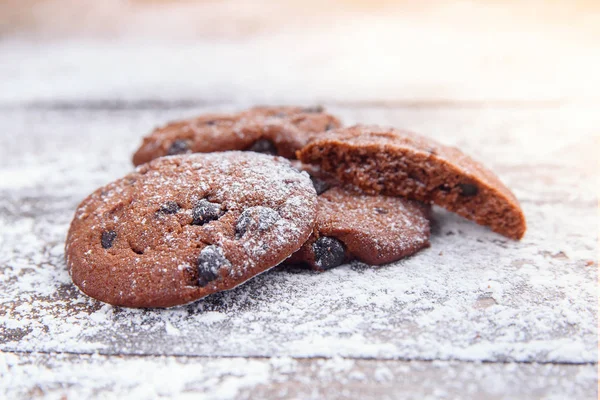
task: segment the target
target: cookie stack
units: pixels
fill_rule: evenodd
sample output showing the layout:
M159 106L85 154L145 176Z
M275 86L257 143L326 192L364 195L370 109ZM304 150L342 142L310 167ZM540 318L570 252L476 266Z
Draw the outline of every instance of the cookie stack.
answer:
M167 124L148 135L133 157L137 170L95 191L80 204L70 227L66 244L66 262L74 283L87 295L114 305L130 307L168 307L189 303L216 292L230 289L279 264L304 264L322 272L354 259L376 266L398 260L429 246L431 204L436 204L513 239L521 239L526 229L525 218L515 197L492 172L457 149L448 147L412 133L391 128L358 125L343 129L339 120L319 107L259 107L235 114L213 114Z

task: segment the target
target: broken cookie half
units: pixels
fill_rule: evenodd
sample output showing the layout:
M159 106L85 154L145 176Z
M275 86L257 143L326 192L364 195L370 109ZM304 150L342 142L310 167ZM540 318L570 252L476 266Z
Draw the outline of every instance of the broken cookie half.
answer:
M353 184L368 193L403 197L439 205L479 224L490 227L493 231L514 239L522 238L526 230L525 217L515 196L498 178L495 174L473 159L454 147L448 147L408 131L376 126L357 125L352 127L332 130L312 139L297 155L302 162L316 165L323 171L332 175L342 182Z

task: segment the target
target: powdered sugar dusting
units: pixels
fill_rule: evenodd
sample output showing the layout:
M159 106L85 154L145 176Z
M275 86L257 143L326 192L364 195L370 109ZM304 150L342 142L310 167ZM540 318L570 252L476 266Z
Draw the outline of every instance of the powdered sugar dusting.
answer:
M597 380L594 366L587 365L491 364L447 362L389 362L378 360L354 360L335 357L328 359L293 359L289 357L276 357L268 359L168 357L123 357L56 355L35 354L18 356L0 352L0 373L4 378L0 383L0 389L11 398L29 397L33 394L53 398L106 398L117 394L128 398L151 399L165 397L215 399L292 398L313 399L331 398L332 391L343 399L448 398L474 399L504 397L529 399L538 397L552 387L551 399L593 399Z
M429 207L417 202L395 197L366 195L349 188L334 187L326 191L319 196L316 228L322 236L331 236L336 237L343 241L356 258L363 261L380 264L386 260L397 260L405 256L410 255L428 245L430 232Z
M340 122L334 117L325 113L322 107L303 108L299 107L254 107L237 113L223 114L205 114L192 118L174 121L156 129L143 139L142 144L133 157L134 164L139 165L165 155L214 152L232 150L249 150L261 153L276 154L288 158L295 158L295 152L306 144L311 135L340 126Z
M192 305L166 310L130 310L104 305L80 293L71 283L63 258L63 246L68 226L79 201L96 188L131 171L129 158L141 135L158 122L181 115L182 110L105 112L101 111L7 111L0 114L0 123L15 135L0 135L0 146L7 152L0 162L0 348L5 351L44 351L84 353L223 356L314 357L432 359L590 363L597 362L597 178L587 167L595 163L590 134L592 111L563 109L541 110L363 110L335 109L348 124L358 120L407 126L470 152L480 148L480 158L488 161L520 199L530 227L523 241L514 242L448 213L435 209L431 248L400 262L373 269L357 262L321 274L279 267L229 292L213 295ZM59 375L43 375L48 367L23 359L6 362L10 365L24 364L16 375L24 388L27 376L47 376L50 383ZM485 382L485 370L499 367L479 364L449 381ZM581 374L567 375L564 382L594 382L595 366L581 366ZM385 364L370 368L383 383L392 374L396 380L407 375ZM499 126L508 135L483 137L479 134L484 127ZM91 356L90 362L98 372L110 370L102 356ZM520 374L509 370L502 381L509 389ZM239 370L251 375L262 368L249 363ZM528 385L548 383L533 372ZM55 366L58 372L77 375L73 368ZM550 374L558 374L554 366L538 367ZM533 119L541 124L538 131L527 127ZM52 146L36 146L35 142L46 143L52 133ZM497 393L494 379L489 378L489 389ZM444 363L438 373L454 370ZM330 376L350 378L343 371ZM81 146L82 139L89 143L84 153ZM456 129L448 136L447 126Z
M316 195L308 175L293 169L287 160L250 152L219 152L165 157L139 167L132 173L97 190L82 202L77 210L67 238L67 264L75 283L93 297L115 304L134 306L167 306L184 304L213 292L230 288L278 264L299 248L310 234L315 217ZM258 206L268 209L279 219L276 225L272 214L259 213L262 220L244 227L244 235L232 234L243 213ZM199 279L179 267L182 263L193 264L197 258ZM137 281L148 283L160 278L151 295L145 284L137 285ZM223 273L232 278L224 283L219 278ZM154 304L153 297L166 299ZM115 265L117 254L119 266Z

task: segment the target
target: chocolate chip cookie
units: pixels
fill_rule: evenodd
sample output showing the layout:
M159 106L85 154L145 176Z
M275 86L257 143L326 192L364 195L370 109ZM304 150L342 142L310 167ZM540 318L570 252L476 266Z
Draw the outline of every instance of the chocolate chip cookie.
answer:
M322 107L257 107L235 114L209 114L186 120L170 123L153 131L150 135L144 138L143 143L133 156L133 164L139 165L161 156L189 153L203 153L233 150L246 150L277 155L292 159L296 157L295 152L304 146L311 135L341 126L340 121L333 116L326 113Z
M71 224L66 243L67 266L75 284L89 296L114 305L132 307L167 307L188 303L212 293L232 288L280 263L301 247L311 234L316 213L316 193L308 175L295 169L283 158L249 152L227 152L159 158L140 167L134 172L97 190L81 203Z
M317 165L324 171L332 174L341 181L354 184L368 193L378 193L395 196L401 196L426 202L432 202L510 238L519 239L525 234L526 224L524 215L515 196L491 171L456 148L445 146L416 134L391 128L358 125L348 128L337 129L314 138L297 155L302 162Z
M422 203L401 198L381 195L368 195L349 185L343 186L316 169L303 166L310 174L318 196L317 215L312 235L299 251L293 254L286 264L309 264L313 269L322 271L338 266L345 262L356 259L371 265L379 265L392 262L411 255L429 246L430 224L430 206Z

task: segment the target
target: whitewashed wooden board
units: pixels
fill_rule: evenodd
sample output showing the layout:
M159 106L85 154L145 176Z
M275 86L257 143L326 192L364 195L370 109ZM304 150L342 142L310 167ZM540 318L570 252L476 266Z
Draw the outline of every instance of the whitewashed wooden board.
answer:
M526 398L597 398L597 255L598 251L597 158L599 115L594 106L568 106L489 107L484 105L451 107L330 106L346 123L375 122L413 129L449 144L456 144L494 168L521 200L530 227L522 242L514 242L437 209L431 248L409 259L375 269L356 263L321 274L295 269L277 268L228 293L213 295L192 305L168 310L127 310L104 305L81 294L70 282L63 260L64 237L76 205L92 190L130 171L130 157L144 133L164 121L207 111L233 110L248 106L251 102L179 107L155 100L111 105L69 106L59 103L7 106L0 109L0 240L0 371L3 375L0 391L22 397L34 395L81 397L134 394L149 397L201 394L209 398L294 396L302 398L342 397L357 398L405 397ZM162 378L163 370L176 370ZM132 376L119 371L139 371Z
M597 399L597 286L600 93L598 40L599 14L594 6L576 2L479 3L454 1L402 2L310 1L129 2L10 2L0 5L0 59L0 398L348 398ZM530 227L522 242L513 242L450 214L436 209L431 248L409 259L376 269L357 263L319 274L297 269L275 269L230 292L212 296L189 306L166 310L127 310L108 306L83 296L70 282L63 260L64 237L76 205L92 190L131 171L130 157L142 135L168 120L204 112L235 110L262 103L324 103L347 123L368 122L407 128L462 148L494 169L521 200Z
M98 355L40 354L10 355L5 356L0 365L4 386L13 386L8 393L12 398L50 397L55 398L114 398L269 399L281 398L304 399L450 399L454 398L467 399L593 399L597 376L594 368L585 365L525 364L402 361L388 361L341 358L319 359L296 359L288 357L256 358L235 358L158 357L152 356L113 357Z

